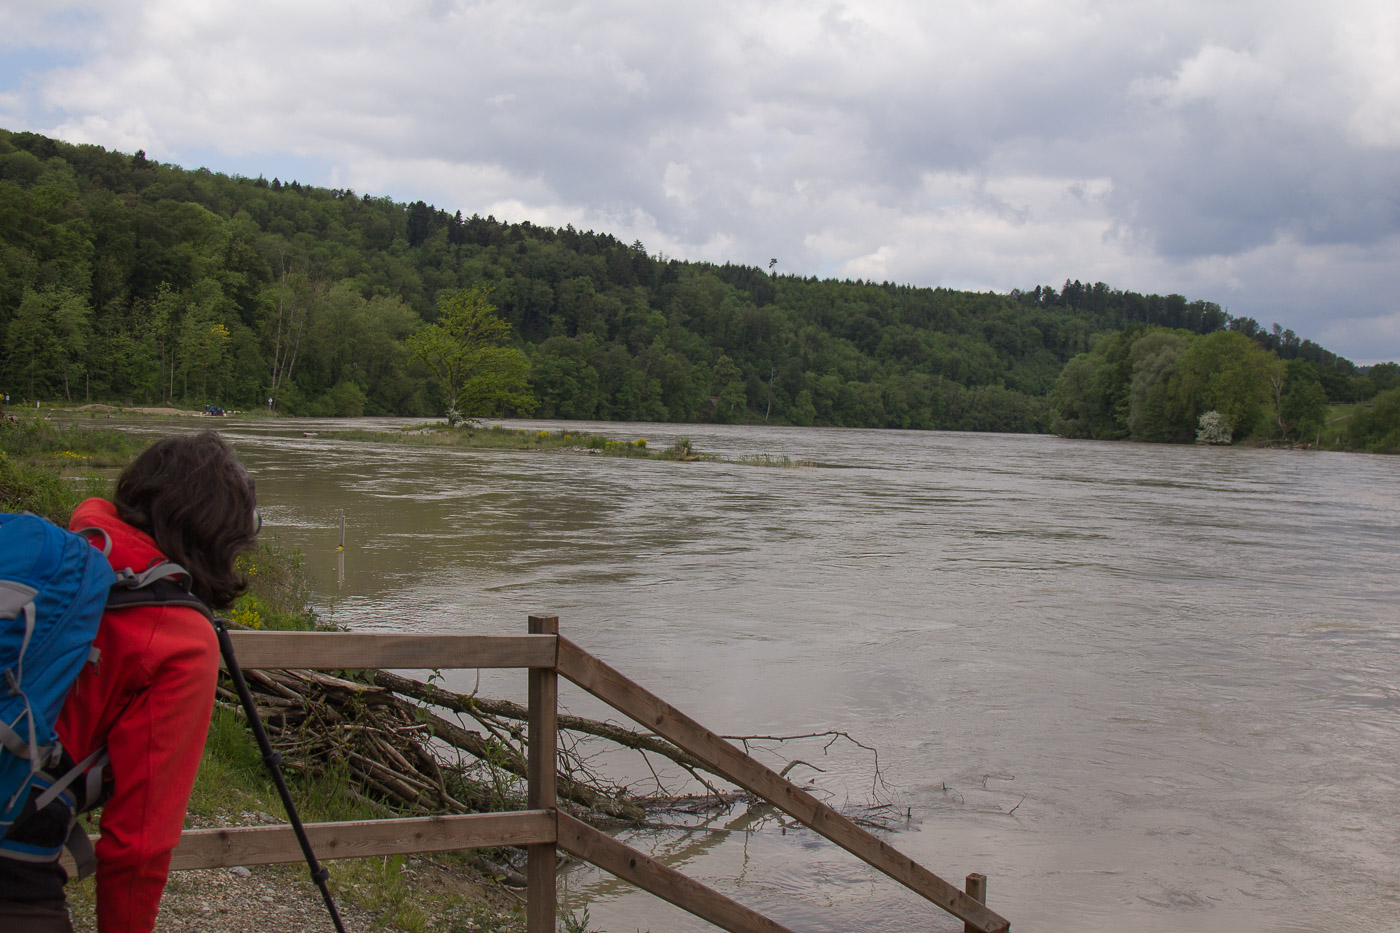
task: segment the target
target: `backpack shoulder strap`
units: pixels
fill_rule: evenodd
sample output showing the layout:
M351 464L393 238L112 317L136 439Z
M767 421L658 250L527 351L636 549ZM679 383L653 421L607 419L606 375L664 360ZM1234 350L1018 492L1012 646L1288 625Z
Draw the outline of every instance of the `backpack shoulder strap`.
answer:
M110 556L112 545L111 537L107 531L99 527L93 526L78 529L74 529L74 533L81 535L95 542L100 537L102 543L97 545L104 556Z
M207 605L188 589L188 573L177 564L163 563L142 574L136 574L128 568L118 572L118 583L111 588L106 605L108 609L159 606L181 606L196 610L212 622L213 614ZM175 582L176 577L184 576L185 585Z
M190 574L180 565L170 561L162 561L139 573L130 567L114 571L117 578L114 586L126 589L136 590L148 587L158 581L184 579L184 589L188 590L191 584Z

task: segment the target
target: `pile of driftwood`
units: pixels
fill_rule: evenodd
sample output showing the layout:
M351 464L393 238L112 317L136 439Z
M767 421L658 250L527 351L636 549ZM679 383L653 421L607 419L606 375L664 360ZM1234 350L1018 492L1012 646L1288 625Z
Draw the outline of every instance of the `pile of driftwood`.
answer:
M251 670L244 672L273 745L282 754L284 767L320 776L338 770L345 776L349 793L378 809L405 815L480 812L524 807L527 752L525 707L515 703L460 694L384 671L364 671L356 681L312 671ZM557 786L559 803L585 819L641 823L653 807L702 802L727 803L741 795L720 790L722 780L698 761L665 740L610 723L561 714ZM660 790L640 795L591 771L582 748L596 745L596 739L668 760L705 788L702 794L675 796ZM219 703L242 714L241 705L228 685L220 685Z

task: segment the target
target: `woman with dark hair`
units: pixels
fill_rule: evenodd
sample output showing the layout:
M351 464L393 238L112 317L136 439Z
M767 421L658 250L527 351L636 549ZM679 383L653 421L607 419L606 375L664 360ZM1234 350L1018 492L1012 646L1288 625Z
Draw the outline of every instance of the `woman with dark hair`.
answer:
M218 646L213 626L197 609L174 604L107 609L93 645L98 660L85 666L65 702L56 727L67 757L79 762L105 744L109 755L98 800L80 800L80 811L104 803L97 846L97 925L100 933L149 933L153 928L173 849L178 841L210 721L218 668ZM101 528L111 541L109 559L114 569L131 568L138 572L171 560L189 571L191 592L212 609L224 608L247 586L234 561L252 543L260 527L253 482L229 446L213 431L158 440L137 457L119 477L113 501L89 498L73 512L72 529ZM44 933L72 931L63 891L67 877L61 865L0 858L0 928ZM54 802L10 831L36 839L66 836L71 814Z

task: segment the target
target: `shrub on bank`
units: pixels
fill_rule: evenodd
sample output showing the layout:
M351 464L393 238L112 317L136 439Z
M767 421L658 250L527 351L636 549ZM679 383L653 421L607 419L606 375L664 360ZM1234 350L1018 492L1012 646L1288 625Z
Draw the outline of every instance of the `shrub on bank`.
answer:
M1346 426L1346 438L1349 448L1375 453L1391 453L1400 452L1400 387L1379 394L1368 404L1359 406Z

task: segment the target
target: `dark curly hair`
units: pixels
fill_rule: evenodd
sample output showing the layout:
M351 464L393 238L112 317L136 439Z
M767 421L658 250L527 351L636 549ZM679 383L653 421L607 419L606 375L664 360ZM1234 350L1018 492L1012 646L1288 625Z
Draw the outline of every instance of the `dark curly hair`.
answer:
M247 578L236 570L236 557L251 545L257 533L255 488L252 480L227 443L214 431L170 437L154 442L124 470L118 480L113 500L122 521L150 535L164 555L190 572L193 593L213 608L225 608L247 587Z

